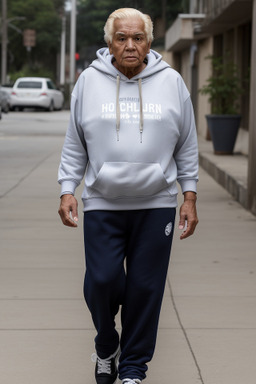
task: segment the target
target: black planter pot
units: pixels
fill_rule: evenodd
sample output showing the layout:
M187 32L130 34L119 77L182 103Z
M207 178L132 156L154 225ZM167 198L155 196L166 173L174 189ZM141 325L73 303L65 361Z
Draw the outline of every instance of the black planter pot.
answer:
M207 122L213 144L215 154L232 154L234 149L236 139L240 124L241 119L241 115L206 115Z

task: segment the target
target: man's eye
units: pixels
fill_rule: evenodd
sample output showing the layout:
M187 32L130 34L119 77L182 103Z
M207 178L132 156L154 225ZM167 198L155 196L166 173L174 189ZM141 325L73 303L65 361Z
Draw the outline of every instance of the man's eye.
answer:
M119 40L120 42L124 42L125 40L125 38L124 37L120 37Z

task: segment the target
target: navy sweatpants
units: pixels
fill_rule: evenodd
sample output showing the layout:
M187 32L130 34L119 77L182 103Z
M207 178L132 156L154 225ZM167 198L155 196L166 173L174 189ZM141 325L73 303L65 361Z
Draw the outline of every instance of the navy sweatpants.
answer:
M154 209L125 211L90 211L84 213L84 232L86 263L86 270L84 286L84 296L92 317L97 333L95 343L97 354L104 359L114 353L120 342L121 348L121 354L119 362L119 378L123 379L128 377L142 379L146 377L147 364L152 358L154 352L160 311L169 261L173 234L175 215L175 208ZM122 304L121 315L122 331L120 337L115 328L115 317L119 309Z

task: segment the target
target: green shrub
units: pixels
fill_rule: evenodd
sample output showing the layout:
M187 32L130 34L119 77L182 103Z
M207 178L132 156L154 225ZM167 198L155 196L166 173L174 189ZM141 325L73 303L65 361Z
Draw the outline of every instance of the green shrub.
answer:
M224 57L208 56L205 58L211 60L212 68L212 75L207 79L206 84L198 91L202 94L208 95L212 106L212 114L238 114L240 107L240 98L243 92L243 89L241 85L241 80L238 72L238 68L228 55Z

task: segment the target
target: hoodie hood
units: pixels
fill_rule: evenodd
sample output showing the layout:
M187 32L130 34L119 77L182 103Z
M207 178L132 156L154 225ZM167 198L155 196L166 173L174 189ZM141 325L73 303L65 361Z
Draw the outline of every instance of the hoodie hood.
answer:
M97 51L97 59L92 62L91 67L111 77L116 80L116 123L117 141L119 141L120 121L120 108L119 101L120 81L133 82L138 82L140 103L140 122L139 126L140 134L140 141L142 144L142 138L144 122L143 113L142 86L142 82L151 76L165 69L170 67L167 63L162 60L162 56L154 50L150 50L146 57L147 61L147 65L145 69L135 76L133 78L129 79L122 73L114 67L112 63L114 56L110 54L109 49L107 48L102 48Z
M150 50L150 53L146 55L147 61L147 65L145 69L135 76L129 80L126 76L116 69L112 63L114 56L110 54L109 49L107 48L102 48L97 51L97 59L93 61L90 66L104 73L109 76L116 78L118 74L121 80L130 81L134 81L140 79L145 79L150 76L165 69L171 67L167 63L162 60L162 56L154 50Z

